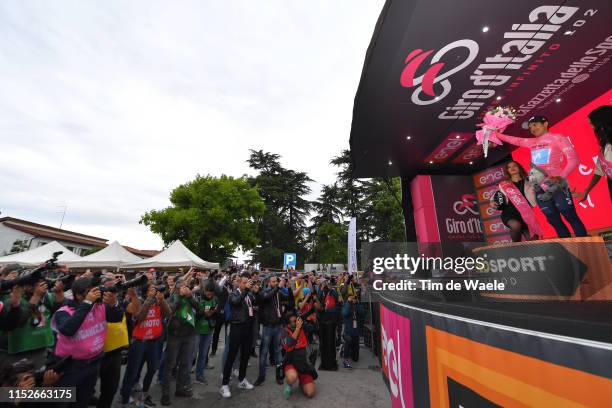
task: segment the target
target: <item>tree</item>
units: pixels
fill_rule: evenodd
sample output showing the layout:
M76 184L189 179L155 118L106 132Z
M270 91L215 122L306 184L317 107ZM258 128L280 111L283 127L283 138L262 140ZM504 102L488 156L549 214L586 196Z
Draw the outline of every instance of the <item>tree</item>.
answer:
M398 178L392 179L375 178L367 180L360 180L353 177L353 164L349 150L343 150L341 154L333 158L330 163L338 167L337 184L340 191L338 206L346 218L357 217L357 231L358 251L360 242L379 241L405 241L403 215L401 205L401 186Z
M19 239L14 241L10 250L8 253L9 254L19 253L27 250L29 246L29 242L27 239L19 240Z
M92 247L92 248L84 250L81 256L87 256L97 252L103 249L103 247Z
M363 192L360 181L353 176L354 168L349 150L343 150L339 156L333 157L330 163L339 168L337 175L337 183L340 193L340 207L343 211L345 216L349 218L361 215L360 205L363 198Z
M238 249L245 251L253 249L258 243L257 230L265 210L264 202L254 187L244 178L202 176L198 175L195 179L174 189L170 195L171 206L161 210L152 210L142 216L140 223L148 226L152 232L159 234L166 245L177 239L181 240L186 246L203 259L221 262L230 256Z
M365 212L370 230L372 240L390 242L401 242L405 240L405 227L401 204L401 186L399 177L390 180L380 179L372 179L363 183L365 195L364 204Z
M283 252L293 252L297 254L299 264L303 263L307 254L306 245L306 237L307 221L311 208L311 202L305 198L311 190L307 183L313 182L306 173L284 168L280 163L280 155L264 152L260 150L252 150L248 162L251 168L258 171L257 176L249 178L250 185L256 187L265 204L265 210L257 233L260 243L252 254L252 261L267 266L281 266Z
M331 223L340 223L342 220L342 211L340 207L340 191L337 184L335 183L332 185L325 185L323 186L318 200L312 203L312 207L316 214L311 218L312 227L317 228L324 222Z
M344 224L336 223L324 222L318 226L315 232L310 257L311 262L322 263L320 264L346 263L347 257L347 228Z

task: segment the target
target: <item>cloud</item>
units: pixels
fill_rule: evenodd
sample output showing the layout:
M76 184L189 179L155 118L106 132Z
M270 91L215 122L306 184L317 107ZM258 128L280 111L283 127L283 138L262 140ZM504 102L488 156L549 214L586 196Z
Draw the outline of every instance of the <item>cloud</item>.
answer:
M328 160L348 145L353 101L367 47L383 1L362 0L294 2L280 1L259 2L245 1L204 2L120 1L91 2L61 1L52 3L26 0L0 3L0 157L0 211L4 214L53 225L59 224L61 206L68 206L63 227L143 248L158 248L162 241L137 223L144 211L167 207L169 190L199 174L239 176L250 172L246 162L249 147L282 154L284 165L308 173L314 179L313 198L318 194L321 184L334 181L334 171Z

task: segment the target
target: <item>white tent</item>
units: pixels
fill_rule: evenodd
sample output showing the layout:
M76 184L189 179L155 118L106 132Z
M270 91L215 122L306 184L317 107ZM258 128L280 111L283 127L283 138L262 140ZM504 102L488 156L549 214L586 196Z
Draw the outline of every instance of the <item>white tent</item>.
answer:
M53 253L59 251L64 251L58 258L58 263L63 264L70 261L76 261L82 258L75 254L56 241L51 242L30 250L1 257L0 258L0 265L12 263L17 263L26 266L37 266L52 258Z
M118 268L126 264L137 262L142 260L141 258L128 251L121 245L117 241L113 241L111 244L101 250L77 260L66 262L66 265L71 268Z
M166 267L170 268L175 267L190 267L192 266L207 269L218 269L220 264L204 261L188 249L183 243L178 240L176 240L166 249L152 258L144 259L140 261L121 266L124 268L136 269L153 267L162 268Z

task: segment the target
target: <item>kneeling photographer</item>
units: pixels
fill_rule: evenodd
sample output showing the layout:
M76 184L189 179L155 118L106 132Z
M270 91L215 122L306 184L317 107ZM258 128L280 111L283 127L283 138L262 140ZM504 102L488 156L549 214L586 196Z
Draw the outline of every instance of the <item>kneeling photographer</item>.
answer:
M21 390L30 390L36 387L53 387L60 377L62 367L66 365L66 359L59 361L55 367L37 368L31 360L24 358L12 364L4 369L0 374L0 386L3 387L17 388ZM41 407L46 405L42 402L30 402L26 400L21 400L17 399L14 404L10 405L7 402L7 406L32 407Z
M103 295L99 286L94 286L91 278L80 278L73 283L72 290L75 299L66 301L64 305L53 316L52 325L57 334L57 342L54 352L54 357L58 360L68 356L72 359L56 386L67 387L76 387L76 407L86 407L93 393L97 379L99 366L103 353L103 348L107 331L107 322L121 322L124 312L118 304L116 293L105 291Z
M299 384L302 391L307 398L313 398L316 391L314 381L317 379L318 375L314 367L309 363L307 347L308 347L307 333L310 329L307 319L309 314L315 312L313 309L301 316L291 313L287 317L288 324L283 331L282 341L282 345L286 353L283 364L283 369L285 377L284 394L287 399L290 395L292 390L292 385L296 383L299 378Z

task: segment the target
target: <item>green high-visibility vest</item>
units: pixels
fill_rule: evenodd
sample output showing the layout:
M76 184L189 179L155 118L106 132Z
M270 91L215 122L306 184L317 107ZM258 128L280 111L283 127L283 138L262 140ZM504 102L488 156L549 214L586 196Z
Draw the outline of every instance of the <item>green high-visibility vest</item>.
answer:
M23 325L8 333L8 353L12 354L54 346L54 337L51 328L51 305L55 302L55 298L53 294L48 294L37 307L41 317L36 320L34 314L29 316L27 322ZM30 306L27 300L22 299L21 304L25 309L29 310Z
M213 318L207 318L203 315L198 318L195 327L197 334L209 334L212 330L215 325L211 326L211 322L212 321L208 320ZM199 302L202 311L208 311L214 309L218 303L214 297L210 300L202 298ZM214 324L214 320L212 323Z

